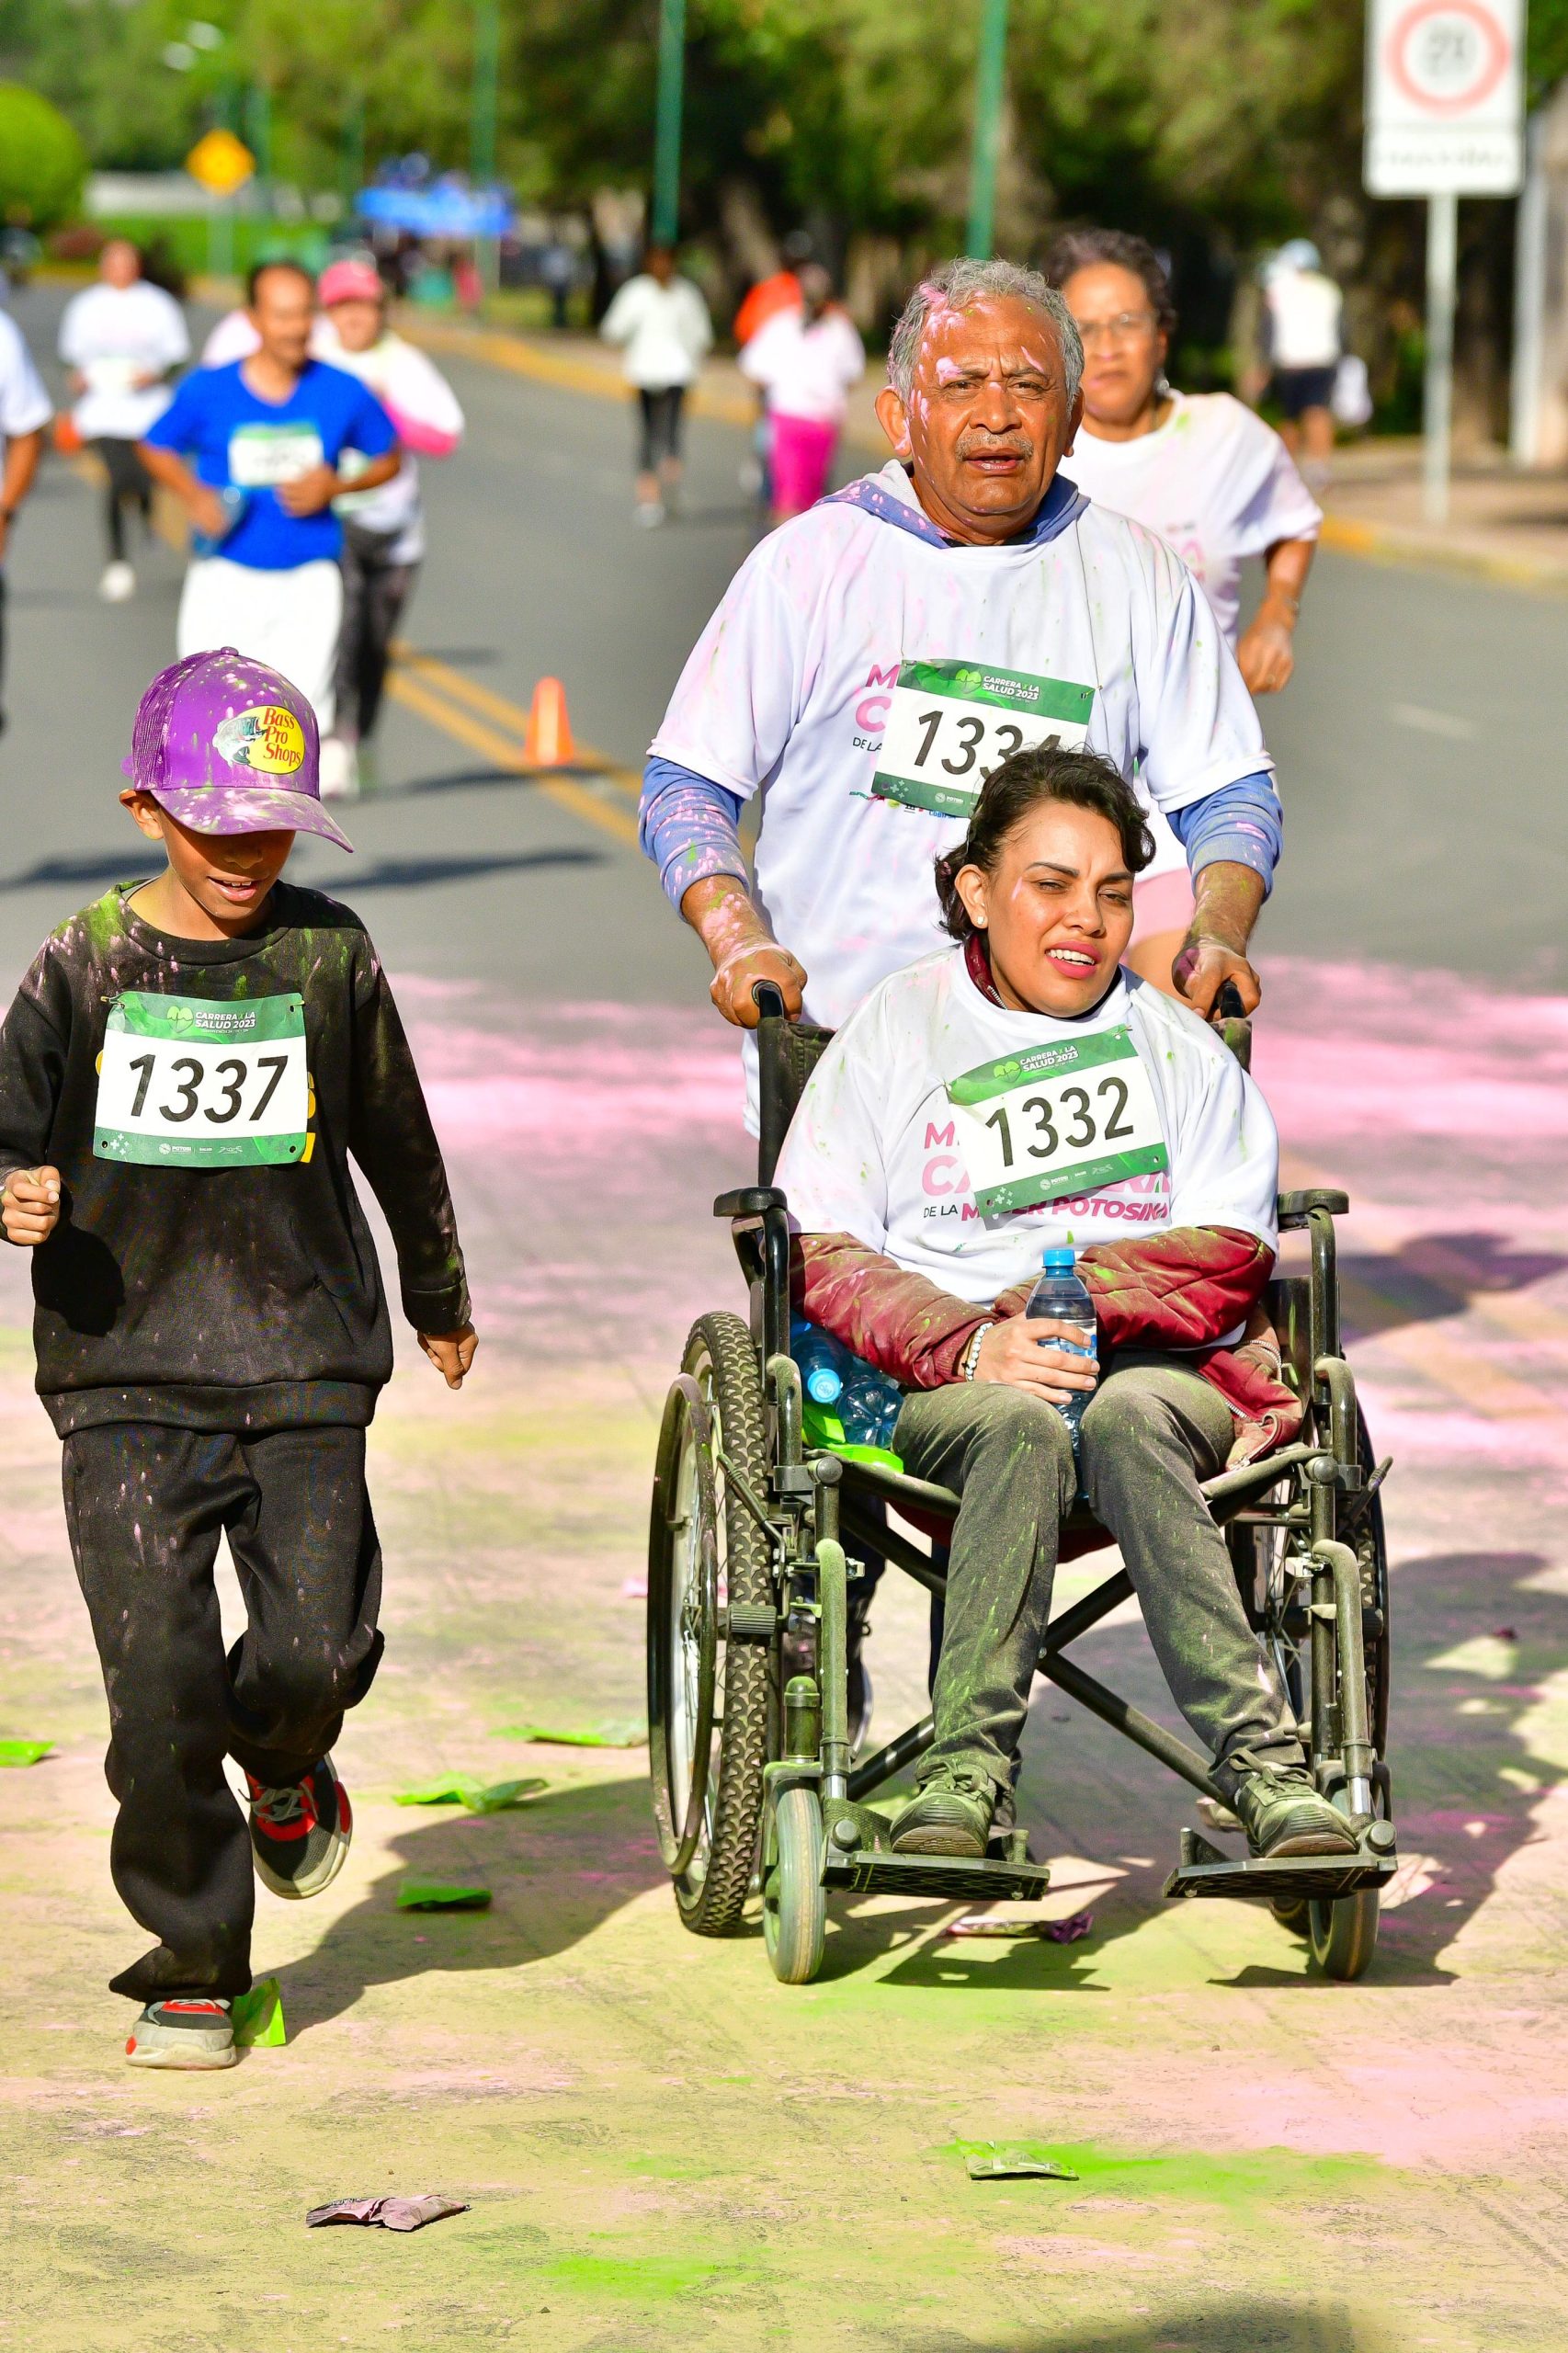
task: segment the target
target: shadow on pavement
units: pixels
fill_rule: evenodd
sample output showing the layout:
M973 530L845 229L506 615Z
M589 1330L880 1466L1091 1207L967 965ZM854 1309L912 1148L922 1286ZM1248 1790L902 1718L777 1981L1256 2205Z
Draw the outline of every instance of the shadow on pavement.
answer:
M360 1903L330 1925L312 1955L278 1972L292 2035L350 2010L368 1987L439 1973L521 1968L575 1946L631 1901L665 1879L648 1811L645 1779L638 1777L548 1790L518 1809L489 1815L468 1815L450 1808L415 1819L391 1843L395 1867L370 1887ZM406 1876L492 1889L493 1906L485 1912L399 1911L394 1899ZM258 1923L256 1973L267 1974L265 1912Z
M607 862L604 854L591 848L564 847L527 852L413 858L387 858L355 871L349 881L349 896L356 897L367 891L392 889L408 890L465 882L499 874L568 867L597 866Z
M38 888L106 888L111 883L129 881L146 869L147 861L130 842L119 851L106 851L77 858L60 858L42 860L18 874L0 878L0 892L17 892Z
M1400 2353L1396 2340L1381 2325L1373 2330L1343 2305L1247 2298L1219 2293L1200 2305L1186 2302L1153 2311L1129 2323L1105 2326L1081 2321L1040 2328L1024 2325L980 2336L966 2328L962 2340L965 2353ZM881 2339L890 2353L955 2353L952 2333Z
M1568 1264L1568 1257L1560 1253L1513 1250L1497 1233L1470 1231L1415 1235L1397 1252L1380 1254L1345 1253L1339 1264L1346 1285L1345 1321L1351 1337L1368 1336L1457 1314L1479 1299L1519 1290L1561 1272Z

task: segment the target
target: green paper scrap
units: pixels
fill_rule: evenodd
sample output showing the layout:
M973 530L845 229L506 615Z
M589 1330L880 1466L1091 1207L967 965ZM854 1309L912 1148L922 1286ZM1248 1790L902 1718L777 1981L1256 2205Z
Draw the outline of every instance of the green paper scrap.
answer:
M287 2036L278 1980L270 1976L254 1984L249 1993L234 1997L231 2006L235 2044L241 2047L281 2047L286 2043Z
M28 1768L51 1754L55 1745L51 1741L32 1741L22 1739L0 1739L0 1768Z
M517 1738L530 1742L584 1747L632 1748L647 1745L647 1726L631 1720L619 1720L586 1728L568 1728L523 1723L498 1728L497 1736Z
M1076 2180L1081 2177L1054 2158L1037 2143L962 2143L969 2177L976 2180L1034 2177Z
M483 1886L444 1882L410 1875L400 1882L396 1898L396 1908L413 1910L483 1910L490 1907L493 1891Z
M528 1797L547 1788L547 1782L540 1777L507 1780L487 1785L464 1776L450 1776L395 1794L394 1802L400 1805L460 1804L472 1813L489 1813L518 1806Z

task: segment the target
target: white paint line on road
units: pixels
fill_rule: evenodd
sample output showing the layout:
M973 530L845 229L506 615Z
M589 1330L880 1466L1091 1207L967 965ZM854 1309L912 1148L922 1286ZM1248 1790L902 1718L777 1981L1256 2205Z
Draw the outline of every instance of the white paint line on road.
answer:
M1388 706L1388 716L1397 724L1414 731L1453 741L1471 741L1480 733L1475 722L1456 714L1408 703L1394 703Z

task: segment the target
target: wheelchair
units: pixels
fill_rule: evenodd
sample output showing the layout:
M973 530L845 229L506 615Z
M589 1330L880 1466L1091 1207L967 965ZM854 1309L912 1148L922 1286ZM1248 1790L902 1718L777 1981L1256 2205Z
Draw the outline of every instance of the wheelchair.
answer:
M1050 1881L1018 1830L1004 1831L983 1859L896 1854L870 1796L921 1756L934 1736L930 1714L863 1759L853 1753L847 1711L851 1597L869 1552L939 1595L942 1566L886 1519L889 1506L940 1546L950 1532L960 1496L861 1451L812 1443L791 1343L787 1199L771 1179L794 1106L831 1032L784 1019L781 995L758 987L761 1108L758 1183L720 1196L713 1213L728 1220L750 1300L747 1318L720 1310L698 1317L663 1413L651 1508L646 1647L652 1797L663 1859L684 1926L703 1937L735 1933L759 1894L767 1958L781 1983L809 1983L822 1964L829 1893L889 1893L965 1904L1038 1900ZM1354 1854L1267 1859L1225 1853L1197 1829L1184 1829L1166 1897L1264 1900L1330 1979L1358 1980L1374 1958L1381 1892L1397 1863L1386 1745L1389 1696L1389 1590L1381 1489L1390 1463L1376 1463L1340 1342L1335 1219L1349 1208L1345 1193L1319 1188L1279 1197L1279 1227L1308 1237L1310 1269L1274 1279L1268 1299L1289 1382L1305 1407L1301 1437L1259 1462L1222 1472L1201 1489L1227 1543L1247 1619L1281 1673L1317 1785L1357 1830ZM1051 1620L1037 1672L1173 1773L1232 1820L1204 1757L1074 1662L1070 1646L1133 1594L1124 1569ZM1112 1541L1081 1501L1062 1529L1063 1559ZM1245 1064L1251 1035L1235 999L1221 1034Z

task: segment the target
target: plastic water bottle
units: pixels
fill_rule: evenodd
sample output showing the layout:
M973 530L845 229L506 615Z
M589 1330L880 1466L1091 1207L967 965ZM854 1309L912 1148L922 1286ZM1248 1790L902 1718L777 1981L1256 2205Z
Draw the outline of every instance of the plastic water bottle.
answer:
M1097 1324L1091 1295L1075 1270L1075 1250L1070 1245L1048 1247L1044 1254L1043 1267L1025 1308L1026 1319L1053 1319L1080 1328L1082 1343L1059 1337L1051 1344L1066 1353L1092 1358L1096 1354ZM1056 1408L1069 1427L1075 1461L1078 1454L1080 1421L1093 1392L1080 1391Z
M859 1359L851 1359L854 1369L838 1403L838 1413L849 1443L892 1450L893 1432L903 1400L903 1392L896 1381Z
M191 532L191 551L199 557L210 556L219 551L238 526L249 504L246 491L231 485L218 492L227 518L222 530L216 533Z
M798 1316L791 1323L791 1349L807 1396L821 1406L838 1404L857 1361L835 1337Z

